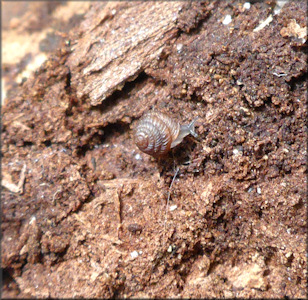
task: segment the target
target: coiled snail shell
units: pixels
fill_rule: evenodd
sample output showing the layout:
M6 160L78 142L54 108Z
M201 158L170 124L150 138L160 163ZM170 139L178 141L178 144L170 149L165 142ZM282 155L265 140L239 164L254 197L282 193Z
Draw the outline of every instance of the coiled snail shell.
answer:
M163 156L170 151L170 149L176 146L181 143L184 137L190 134L196 137L197 135L194 128L195 126L196 119L187 125L181 125L176 121L163 113L152 111L145 114L140 120L136 126L133 133L135 143L140 150L145 153L155 157L159 157Z

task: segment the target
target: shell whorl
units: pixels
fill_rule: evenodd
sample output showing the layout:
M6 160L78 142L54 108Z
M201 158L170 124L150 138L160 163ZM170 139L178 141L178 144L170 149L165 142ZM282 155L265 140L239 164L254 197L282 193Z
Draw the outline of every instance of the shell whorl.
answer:
M158 112L153 111L145 114L142 118L138 123L134 131L134 139L136 144L140 150L146 153L155 157L163 156L165 154L170 150L172 142L178 137L180 129L180 124L166 115Z

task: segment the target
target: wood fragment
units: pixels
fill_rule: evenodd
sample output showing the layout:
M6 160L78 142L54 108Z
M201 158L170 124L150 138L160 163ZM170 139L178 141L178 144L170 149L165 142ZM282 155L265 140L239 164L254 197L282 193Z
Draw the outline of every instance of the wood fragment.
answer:
M72 85L76 87L78 96L82 97L89 94L91 105L95 106L100 104L116 90L121 90L126 82L134 80L140 73L154 61L158 59L169 41L176 36L178 30L176 21L179 17L183 3L170 1L172 2L153 2L151 6L146 3L116 3L113 5L114 15L110 15L110 7L103 4L96 4L89 13L95 15L95 18L86 18L86 24L81 25L84 31L81 38L75 42L72 53L68 59L67 63L68 67L72 70L78 66L84 66L81 71L72 73ZM138 24L132 17L138 8ZM99 14L94 14L93 10L102 12ZM121 24L121 26L114 26L114 24ZM110 28L114 29L110 33Z
M24 194L23 193L23 187L25 179L26 167L26 165L24 165L21 171L19 181L17 185L13 183L12 184L12 179L11 175L7 173L3 173L3 178L1 182L1 185L6 188L10 191L14 193Z

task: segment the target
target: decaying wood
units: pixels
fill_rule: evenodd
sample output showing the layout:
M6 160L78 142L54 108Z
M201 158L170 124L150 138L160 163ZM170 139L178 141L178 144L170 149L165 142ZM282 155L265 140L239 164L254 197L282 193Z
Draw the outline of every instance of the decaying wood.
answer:
M89 96L92 105L98 105L116 90L121 90L126 82L134 79L141 72L155 60L159 59L164 49L170 40L175 38L178 31L180 17L187 8L184 2L180 1L164 2L131 2L112 2L105 5L105 3L96 3L91 10L82 25L83 30L81 38L74 42L73 51L67 62L68 67L76 72L72 72L72 85L76 87L78 97ZM134 14L138 10L138 17ZM80 64L81 68L77 69Z

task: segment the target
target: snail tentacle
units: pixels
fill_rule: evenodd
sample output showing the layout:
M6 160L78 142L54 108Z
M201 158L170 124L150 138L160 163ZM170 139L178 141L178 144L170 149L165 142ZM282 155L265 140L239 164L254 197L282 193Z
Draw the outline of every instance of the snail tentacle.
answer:
M186 125L181 125L180 128L179 133L176 139L172 142L171 147L172 148L176 146L182 142L183 138L190 134L196 137L198 136L196 132L195 131L195 124L198 119L199 118L195 118L192 122Z

